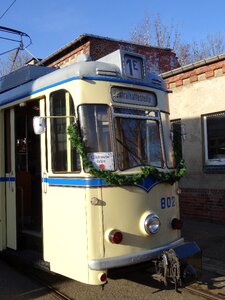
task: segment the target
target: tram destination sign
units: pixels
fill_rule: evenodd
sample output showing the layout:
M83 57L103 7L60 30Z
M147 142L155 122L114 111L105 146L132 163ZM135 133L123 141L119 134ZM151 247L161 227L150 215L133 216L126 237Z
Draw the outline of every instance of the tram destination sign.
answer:
M155 94L151 92L146 92L138 90L134 90L123 88L116 87L112 87L111 92L112 100L115 102L122 103L139 105L144 106L150 106L155 107L157 104L157 99Z
M127 53L128 54L124 54L123 59L124 65L124 71L127 77L135 79L143 79L144 75L144 63L143 58L136 55L132 55Z

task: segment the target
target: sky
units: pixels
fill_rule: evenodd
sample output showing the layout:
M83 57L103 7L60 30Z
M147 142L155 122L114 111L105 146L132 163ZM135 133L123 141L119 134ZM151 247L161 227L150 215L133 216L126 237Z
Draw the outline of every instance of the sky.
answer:
M97 0L93 1L61 0L0 0L0 26L12 28L26 33L31 37L32 43L27 49L31 52L34 57L44 58L75 39L80 35L87 33L115 39L126 40L130 40L130 35L135 26L141 23L147 14L150 17L159 14L163 23L169 25L173 23L178 27L183 41L187 42L204 39L207 34L212 34L225 33L225 20L224 16L225 8L225 0L216 0L212 1L206 0L130 0ZM12 48L17 47L17 43L11 42L6 40L0 39L0 53ZM6 37L5 33L0 32L0 36ZM28 43L28 39L24 39L24 44ZM18 38L14 34L13 39ZM10 9L6 11L12 5Z

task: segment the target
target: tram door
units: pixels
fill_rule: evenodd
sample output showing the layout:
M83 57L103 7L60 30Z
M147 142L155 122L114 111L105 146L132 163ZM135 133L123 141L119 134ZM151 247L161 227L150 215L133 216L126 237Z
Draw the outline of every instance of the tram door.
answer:
M17 228L16 219L16 198L15 175L15 158L14 151L15 147L14 130L14 109L7 109L4 114L5 120L5 169L6 175L5 173L6 181L6 247L16 250L17 248L17 233L16 226Z
M16 200L17 232L17 241L19 250L30 250L42 253L42 212L41 189L41 174L40 151L40 136L34 134L33 127L33 117L39 114L39 101L31 101L15 107L15 163L16 185Z

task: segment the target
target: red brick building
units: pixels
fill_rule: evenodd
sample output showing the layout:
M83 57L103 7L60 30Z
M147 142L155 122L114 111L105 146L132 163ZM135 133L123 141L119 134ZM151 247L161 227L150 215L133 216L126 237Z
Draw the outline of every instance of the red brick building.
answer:
M146 56L147 65L148 69L154 72L159 73L166 72L178 67L179 67L179 64L175 54L171 49L152 47L137 44L125 41L117 40L112 39L88 34L84 34L47 57L41 61L42 65L54 67L62 67L75 62L78 55L83 53L91 57L92 60L97 60L106 55L118 49L128 50L142 54Z
M214 222L225 223L225 95L225 54L221 54L195 63L190 65L179 68L163 74L163 78L166 80L168 88L174 92L169 95L171 117L175 122L185 124L187 135L186 139L182 141L182 155L185 161L187 168L187 172L180 182L180 186L182 191L180 199L181 201L181 213L186 216Z

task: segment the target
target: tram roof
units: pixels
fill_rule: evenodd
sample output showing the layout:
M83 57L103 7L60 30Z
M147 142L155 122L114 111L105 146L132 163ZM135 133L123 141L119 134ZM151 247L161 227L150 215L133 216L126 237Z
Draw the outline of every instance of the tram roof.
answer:
M74 80L78 79L110 81L119 82L123 82L141 85L148 86L166 91L164 87L163 80L155 74L151 73L147 76L144 81L134 81L129 79L123 80L120 68L114 64L101 61L81 61L60 69L30 65L24 67L5 76L0 79L0 106L17 101L25 97L42 91L49 88Z

